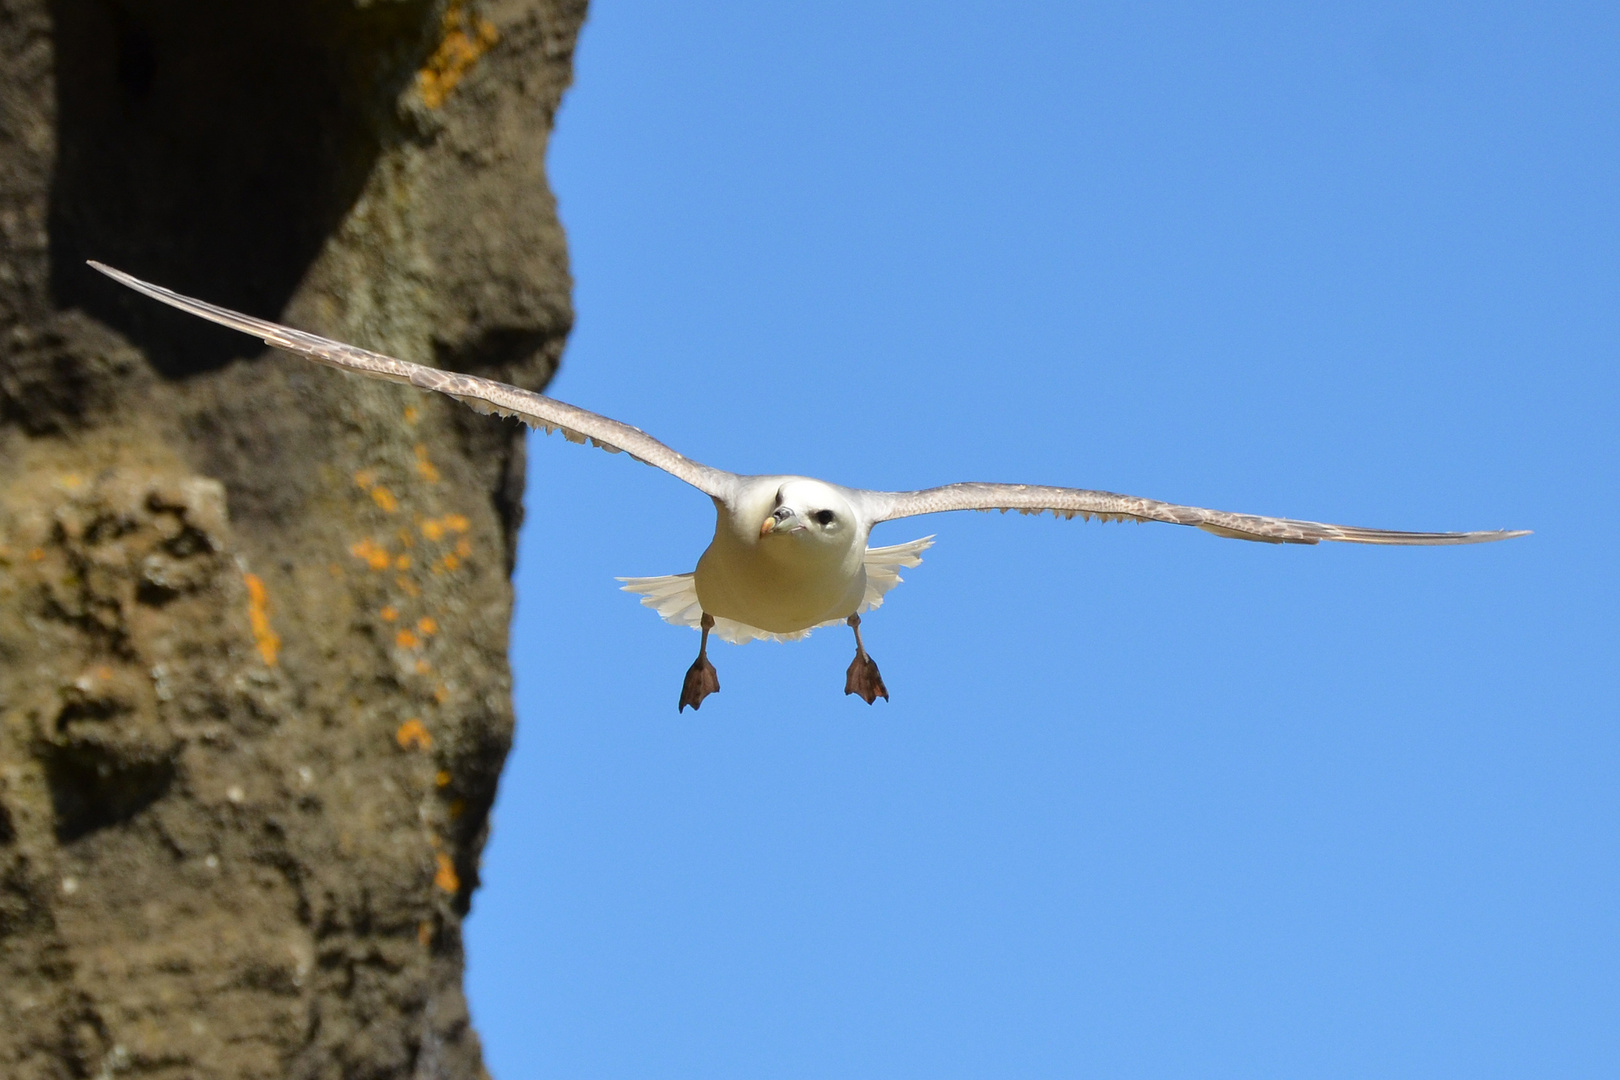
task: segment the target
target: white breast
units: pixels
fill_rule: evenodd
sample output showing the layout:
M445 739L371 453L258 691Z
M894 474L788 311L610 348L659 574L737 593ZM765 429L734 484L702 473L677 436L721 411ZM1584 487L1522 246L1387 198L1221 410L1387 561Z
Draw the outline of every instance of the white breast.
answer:
M728 506L717 500L716 535L692 574L623 579L625 589L637 593L666 620L679 625L697 626L705 612L717 620L713 631L725 641L742 642L758 638L791 639L802 637L815 627L835 623L880 605L884 593L900 582L898 569L917 565L931 538L893 547L867 549L868 528L838 490L818 482L795 477L750 477ZM847 514L849 529L817 538L777 536L761 539L760 526L772 512L784 483L794 499Z
M704 610L696 592L694 572L646 577L622 577L623 589L641 596L641 602L671 624L699 629ZM899 545L867 549L863 560L865 568L865 593L855 612L863 614L882 605L885 594L902 581L898 570L920 565L922 552L932 545L932 536ZM752 640L798 640L808 635L811 627L792 632L776 633L739 620L719 616L713 631L721 640L740 645ZM846 616L836 616L818 625L841 624Z
M719 618L727 618L777 634L794 633L854 613L866 593L865 566L858 553L840 560L770 557L759 548L715 542L700 559L694 577L697 596L704 611ZM797 548L792 555L803 555L802 546L786 540L779 546Z

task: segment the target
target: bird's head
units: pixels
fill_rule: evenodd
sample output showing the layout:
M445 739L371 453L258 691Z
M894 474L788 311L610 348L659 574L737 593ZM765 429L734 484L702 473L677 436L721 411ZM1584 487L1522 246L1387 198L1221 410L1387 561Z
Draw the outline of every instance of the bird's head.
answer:
M853 507L839 491L828 484L808 479L797 479L781 484L774 501L760 525L759 534L762 542L781 543L790 541L839 549L847 548L853 541L859 527Z

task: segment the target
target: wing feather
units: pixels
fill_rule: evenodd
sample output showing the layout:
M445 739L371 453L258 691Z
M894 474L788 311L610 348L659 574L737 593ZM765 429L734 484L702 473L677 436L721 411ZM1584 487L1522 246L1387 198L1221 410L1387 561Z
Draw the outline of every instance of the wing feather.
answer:
M140 293L202 318L259 337L268 344L347 371L446 394L482 413L513 417L548 434L560 431L569 442L589 443L613 453L624 452L636 460L660 469L717 498L726 498L734 487L736 475L692 461L639 429L534 392L489 379L442 370L390 357L181 295L92 260L90 266Z
M1529 534L1527 530L1499 530L1464 532L1413 532L1367 528L1221 511L1102 491L1043 486L982 483L961 483L910 492L866 492L863 496L871 522L959 510L1014 510L1026 514L1052 513L1062 518L1095 518L1105 521L1154 521L1196 527L1218 536L1267 543L1315 544L1324 541L1388 545L1448 545L1490 542Z

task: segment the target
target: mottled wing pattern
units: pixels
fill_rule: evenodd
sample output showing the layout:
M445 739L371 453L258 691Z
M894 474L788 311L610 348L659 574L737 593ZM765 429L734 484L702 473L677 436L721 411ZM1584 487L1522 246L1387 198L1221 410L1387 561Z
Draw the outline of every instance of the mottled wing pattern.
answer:
M733 488L736 475L692 461L637 428L539 394L496 381L415 364L226 309L141 280L92 260L90 266L135 290L184 311L260 338L273 346L340 369L446 394L481 412L513 417L548 433L559 431L571 442L589 442L612 453L625 452L637 460L670 473L714 498L727 498Z
M911 492L864 492L862 497L872 522L957 510L1014 510L1028 515L1049 512L1064 518L1153 521L1196 527L1222 537L1269 543L1315 544L1324 541L1388 545L1446 545L1480 543L1527 535L1527 531L1496 530L1469 532L1405 532L1218 511L1109 492L1046 486L981 483L960 483Z

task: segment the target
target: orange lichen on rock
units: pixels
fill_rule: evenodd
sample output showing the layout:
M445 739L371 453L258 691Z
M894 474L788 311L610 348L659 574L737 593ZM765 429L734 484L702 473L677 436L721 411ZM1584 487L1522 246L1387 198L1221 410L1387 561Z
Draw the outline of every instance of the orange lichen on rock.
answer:
M416 627L419 633L425 636L431 636L437 633L438 629L438 625L435 619L430 616L425 616L418 620Z
M418 658L415 663L414 668L415 673L419 675L428 675L432 670L432 666L427 660Z
M415 468L419 475L431 483L437 483L440 479L439 471L429 458L426 444L418 443L414 448L416 460Z
M399 613L395 607L390 605L382 608L379 614L383 621L391 623L397 619Z
M420 647L422 641L415 633L408 629L402 629L396 634L395 642L400 648L413 649Z
M438 47L417 74L418 86L425 104L432 109L440 108L454 88L474 65L481 55L494 45L499 37L496 27L489 21L474 13L466 12L462 0L452 0L443 19L443 36Z
M467 531L470 527L469 519L463 515L459 514L449 514L442 519L446 528L454 532L463 533Z
M470 540L463 538L457 543L455 551L457 555L462 558L468 558L471 554L472 548Z
M394 513L398 507L398 501L389 489L384 486L379 485L371 488L370 493L375 503L387 513Z
M451 858L446 852L436 852L437 869L434 879L435 886L448 893L455 893L459 891L460 881Z
M396 569L403 571L409 569L411 563L411 559L409 555L402 554L396 557L394 564Z
M419 718L412 717L403 723L395 733L395 739L400 748L406 750L428 750L432 744L432 738L426 727Z
M371 470L357 470L353 475L354 480L357 485L364 490L368 490L375 484L376 480L375 473Z
M448 787L452 780L452 776L450 772L446 770L441 770L436 773L435 780L435 785L440 788Z
M417 423L419 416L419 409L414 405L408 405L404 407L403 414L405 422L412 425Z
M387 551L369 538L350 545L350 553L356 557L365 560L373 570L386 570L392 561Z
M272 667L277 666L281 640L271 627L268 615L268 592L261 578L254 573L244 573L244 579L249 595L249 615L250 625L258 650L266 665Z

